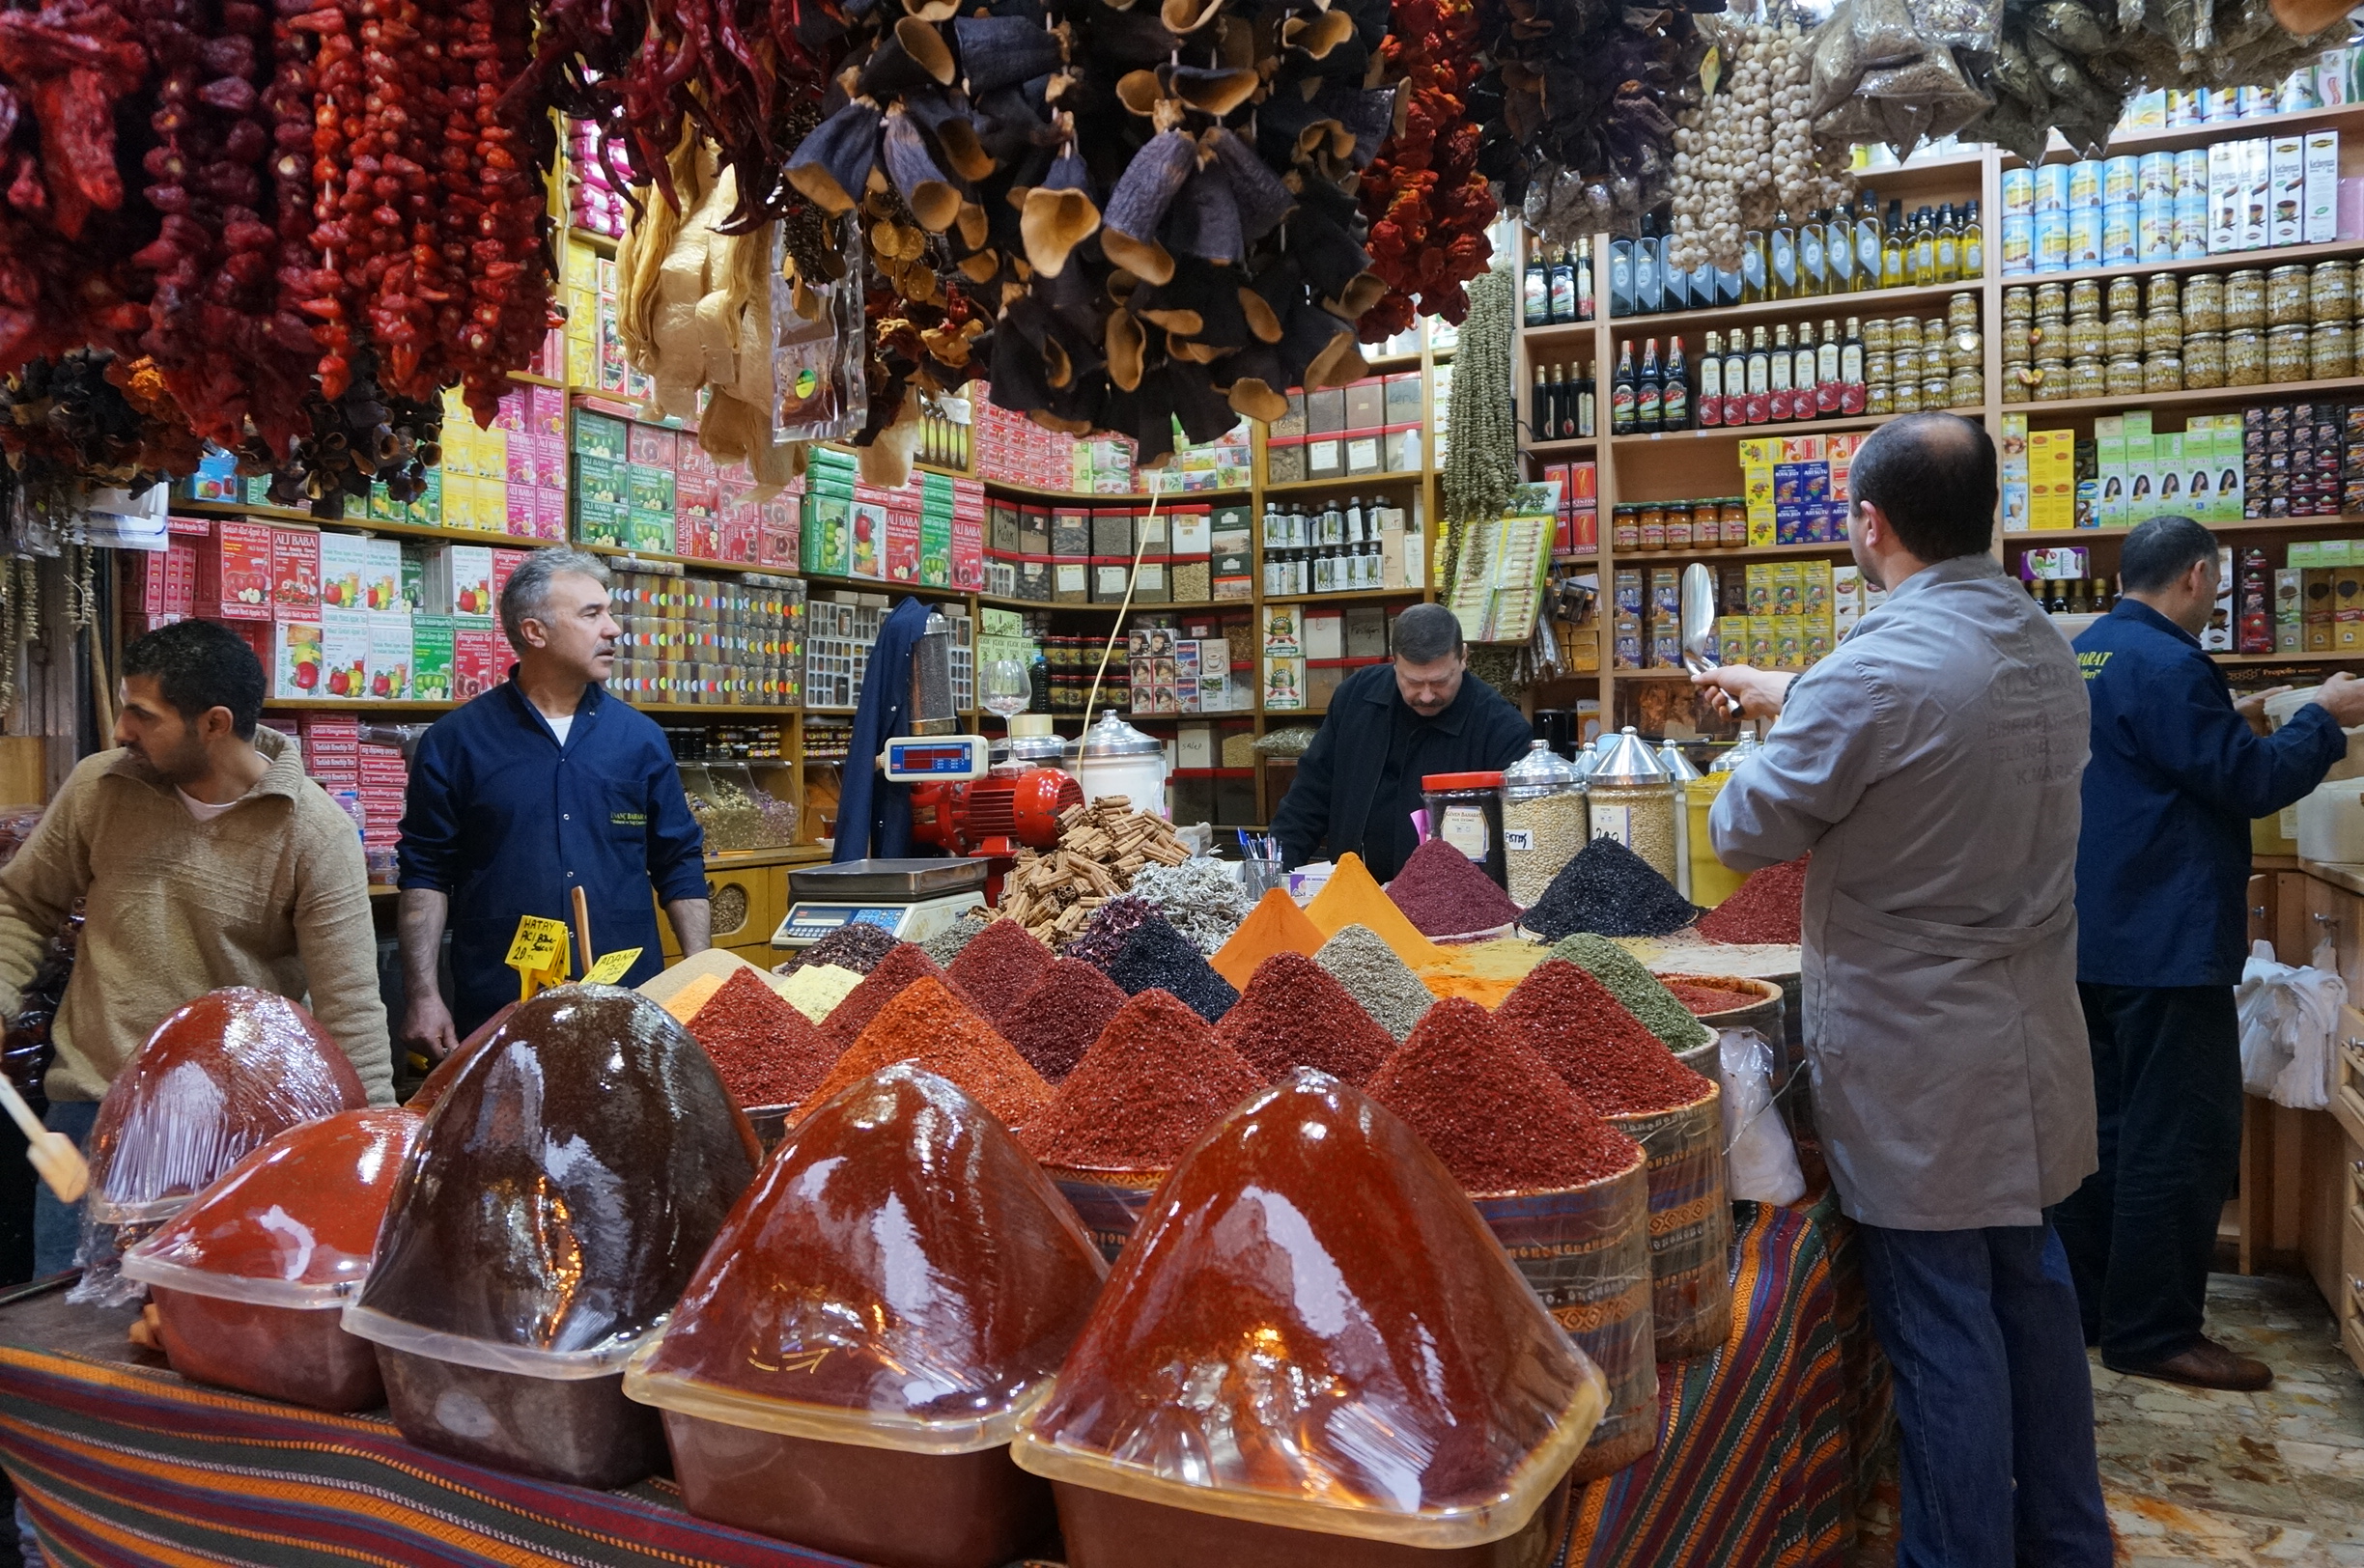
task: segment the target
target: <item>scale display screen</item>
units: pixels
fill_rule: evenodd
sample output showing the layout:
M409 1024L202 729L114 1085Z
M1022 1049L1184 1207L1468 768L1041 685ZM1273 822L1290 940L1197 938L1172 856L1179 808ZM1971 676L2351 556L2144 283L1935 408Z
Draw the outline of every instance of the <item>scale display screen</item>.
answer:
M858 923L875 925L891 934L896 933L915 908L907 904L874 906L800 903L794 905L773 939L775 945L808 945L847 925Z
M896 774L964 777L970 774L974 767L972 748L965 740L943 742L891 742L888 747L888 769Z

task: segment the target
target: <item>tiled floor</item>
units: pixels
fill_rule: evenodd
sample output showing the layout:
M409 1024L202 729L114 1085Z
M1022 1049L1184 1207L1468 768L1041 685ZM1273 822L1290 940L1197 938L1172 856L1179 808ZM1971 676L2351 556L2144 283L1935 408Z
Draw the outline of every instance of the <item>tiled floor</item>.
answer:
M2217 1275L2211 1279L2209 1321L2211 1335L2274 1366L2276 1385L2264 1393L2214 1393L2118 1376L2093 1361L2102 1485L2118 1541L2118 1563L2131 1568L2205 1563L2233 1568L2364 1568L2364 1382L2336 1347L2330 1313L2310 1283L2292 1277ZM1882 1568L1893 1562L1894 1493L1891 1485L1867 1512L1856 1568Z

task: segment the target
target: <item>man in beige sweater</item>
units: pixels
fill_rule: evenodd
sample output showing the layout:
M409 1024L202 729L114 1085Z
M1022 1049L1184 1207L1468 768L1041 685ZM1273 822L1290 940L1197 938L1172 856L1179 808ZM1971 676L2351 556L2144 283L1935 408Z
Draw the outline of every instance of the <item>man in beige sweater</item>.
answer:
M303 771L296 745L258 723L267 686L254 653L224 626L193 621L174 624L137 640L126 653L117 747L80 763L15 857L0 874L0 1014L13 1017L51 938L79 899L87 911L76 964L53 1027L57 1057L45 1079L51 1128L82 1141L108 1085L168 1014L212 989L246 985L302 1000L352 1059L373 1103L392 1103L389 1029L380 995L364 858L353 824ZM42 1275L71 1266L79 1218L43 1189L37 1193L36 1268Z

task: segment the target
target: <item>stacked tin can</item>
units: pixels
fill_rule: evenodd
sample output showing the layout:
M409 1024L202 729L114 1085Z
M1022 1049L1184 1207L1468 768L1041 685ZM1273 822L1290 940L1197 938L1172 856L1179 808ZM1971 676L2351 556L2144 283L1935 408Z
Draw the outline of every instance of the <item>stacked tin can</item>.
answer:
M2355 374L2356 267L2352 261L2178 275L2171 273L2006 287L2002 298L2005 404L2340 379Z

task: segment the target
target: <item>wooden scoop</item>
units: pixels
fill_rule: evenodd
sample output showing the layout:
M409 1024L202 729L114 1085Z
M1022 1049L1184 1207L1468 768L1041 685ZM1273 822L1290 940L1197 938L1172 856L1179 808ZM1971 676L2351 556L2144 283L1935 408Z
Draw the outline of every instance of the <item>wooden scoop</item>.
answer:
M89 1189L90 1175L87 1163L71 1138L44 1128L9 1078L0 1075L0 1104L28 1138L27 1157L39 1175L62 1203L71 1204L79 1201Z

